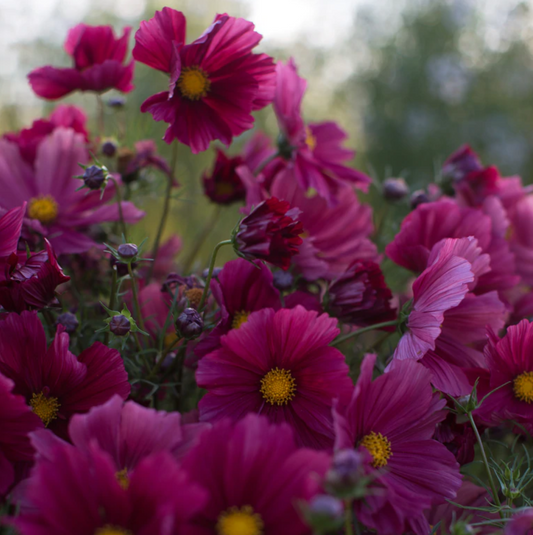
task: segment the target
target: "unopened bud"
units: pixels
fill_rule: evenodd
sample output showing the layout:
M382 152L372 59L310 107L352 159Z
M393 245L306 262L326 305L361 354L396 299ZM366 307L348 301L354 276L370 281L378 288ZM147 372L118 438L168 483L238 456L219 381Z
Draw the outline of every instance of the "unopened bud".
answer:
M409 193L409 189L404 179L402 178L387 178L383 183L383 195L386 199L393 200L399 200L405 197Z
M290 272L281 270L279 270L273 273L273 283L274 287L281 291L290 289L292 286L294 278Z
M113 97L108 99L106 103L109 107L113 108L118 109L122 108L125 104L126 103L126 99L122 97Z
M187 339L193 339L198 337L202 333L204 325L201 315L193 308L186 308L178 317L175 324L177 333L179 336Z
M72 334L78 329L79 323L75 315L69 312L66 312L61 314L57 317L56 326L61 325L65 328L65 330L68 334Z
M101 146L101 152L106 156L110 157L114 157L117 151L117 145L115 141L108 139L103 142Z
M421 204L427 203L431 201L430 200L427 194L422 190L416 190L416 191L412 193L410 201L411 207L413 209L414 209Z
M125 259L131 259L135 257L138 253L138 248L135 244L131 243L125 243L127 244L122 244L118 246L117 251L120 256L121 257Z
M131 324L129 320L126 316L122 315L117 315L112 317L109 323L109 328L111 332L117 336L125 336L130 332Z
M222 268L220 267L214 267L212 274L212 278L217 278L220 273L222 270ZM209 271L209 269L207 268L202 272L202 276L205 280L207 278Z
M310 502L305 511L305 518L310 525L316 532L323 533L330 532L338 529L342 526L344 517L344 509L342 501L334 497L327 495L316 495Z
M83 176L83 180L86 187L92 190L96 190L101 188L107 178L104 171L101 167L94 165L85 168Z
M352 449L346 449L336 452L333 457L331 468L327 473L325 483L327 488L333 493L340 496L351 493L358 484L364 473L364 459L362 454Z

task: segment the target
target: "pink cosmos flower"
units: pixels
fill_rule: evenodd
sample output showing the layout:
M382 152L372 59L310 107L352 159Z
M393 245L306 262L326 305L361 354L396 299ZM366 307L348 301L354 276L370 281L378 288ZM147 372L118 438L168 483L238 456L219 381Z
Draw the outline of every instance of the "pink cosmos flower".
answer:
M329 205L337 204L346 185L356 186L366 191L371 179L361 172L346 166L346 162L354 158L355 152L341 146L348 136L335 122L312 123L306 126L301 115L301 103L306 87L306 81L298 75L296 66L292 58L287 64L277 63L277 86L273 104L281 131L284 138L280 145L280 150L285 161L284 172L291 174L304 192L311 188L327 201Z
M351 400L345 410L336 409L334 413L336 433L335 449L339 450L349 448L367 450L370 455L369 460L380 492L368 495L363 502L355 502L355 515L363 524L379 533L399 534L412 531L418 535L425 535L430 532L429 524L424 515L424 510L435 504L444 503L446 499L454 500L461 483L459 467L454 457L443 445L432 439L436 424L447 415L443 409L446 403L437 393L433 393L430 383L430 372L416 362L401 362L396 368L372 381L372 373L376 357L367 354L361 367L361 373Z
M212 24L201 37L189 44L185 45L186 22L183 13L166 7L150 20L142 22L135 36L136 43L133 53L134 59L170 75L169 90L153 95L142 104L141 111L151 113L156 121L164 121L170 124L163 139L169 144L174 138L189 146L194 154L206 150L211 140L218 139L227 146L234 137L251 128L254 122L251 112L263 108L274 99L275 68L272 58L264 54L255 54L251 51L259 42L262 36L254 31L254 25L244 19L231 17L226 14L217 15Z
M21 514L11 521L22 535L55 535L59 533L75 533L79 535L111 535L120 534L143 535L179 535L186 532L190 518L204 506L208 494L188 478L185 472L166 451L147 457L140 462L131 476L128 485L121 485L112 458L93 444L84 452L67 444L57 444L50 452L49 457L40 457L24 490L23 502L25 506Z
M297 270L302 273L304 278L311 281L320 278L333 279L343 274L354 261L361 260L378 261L377 247L368 239L373 231L372 208L359 202L354 191L345 187L336 207L330 207L324 199L318 196L308 197L290 174L283 173L278 174L271 188L271 194L290 203L290 205L300 210L299 218L304 228L303 241L299 248L299 254L292 259Z
M86 190L76 191L80 185L80 181L72 178L80 173L79 163L87 163L88 157L84 137L70 128L57 127L38 144L34 164L30 165L23 159L17 144L0 138L0 188L3 192L0 201L0 208L10 209L27 202L27 216L41 235L48 237L56 253L61 254L85 252L96 244L85 232L92 225L119 219L119 212L117 204L104 204L113 197L114 189L109 184L102 200L99 190L86 194ZM122 212L127 223L134 223L145 215L130 202L122 202Z
M211 535L240 533L268 535L303 535L309 533L309 528L304 525L297 504L309 500L320 491L320 481L329 467L329 458L327 454L306 449L298 449L289 426L283 423L274 426L264 417L251 414L234 425L227 419L217 423L212 428L201 435L199 443L188 455L183 464L194 482L203 486L209 493L209 499L201 512L194 517L194 535Z
M200 360L196 376L198 385L208 391L199 403L200 421L214 422L226 417L236 420L251 412L266 415L272 422L287 422L294 430L298 444L316 448L327 448L333 445L333 432L331 416L331 407L334 398L339 398L342 403L349 399L353 388L343 354L328 345L339 332L335 319L298 306L290 310L285 309L279 310L265 309L251 314L247 322L221 338L221 347Z
M7 258L0 258L0 305L7 311L21 312L25 310L38 310L53 304L57 304L55 293L58 286L70 280L63 272L57 261L55 254L49 242L45 239L46 250L35 253L13 253Z
M24 204L18 208L14 208L0 215L0 259L7 257L16 251L21 232L26 205Z
M533 425L533 324L524 319L517 325L508 327L506 334L500 339L493 331L489 329L489 341L485 348L486 364L487 371L480 370L479 372L472 370L471 377L472 381L478 374L481 378L478 387L478 399L499 387L499 389L491 394L474 414L487 424L494 424L506 419L515 420L528 426Z
M116 393L124 399L129 395L130 387L122 359L119 352L96 342L77 357L69 351L69 337L62 326L58 326L57 335L48 349L44 329L35 312L22 312L21 316L11 312L0 324L0 372L15 383L14 393L24 396L27 403L40 418L46 426L61 436L66 436L68 421L73 414L88 411L91 407L104 403Z
M533 508L530 507L516 514L512 517L511 521L506 524L504 533L507 535L529 535L533 527Z
M14 383L0 373L0 494L0 498L5 495L16 481L16 473L17 463L32 461L34 453L29 437L29 433L41 427L42 423L26 404L23 397L12 393Z
M63 97L76 90L102 93L113 88L125 93L130 92L134 87L131 82L133 78L134 64L133 59L128 65L124 64L127 52L128 41L131 28L125 27L122 37L116 39L111 26L89 26L82 23L70 29L64 46L67 53L72 57L74 64L73 68L59 68L48 66L37 68L28 75L29 82L36 94L44 99L54 100Z

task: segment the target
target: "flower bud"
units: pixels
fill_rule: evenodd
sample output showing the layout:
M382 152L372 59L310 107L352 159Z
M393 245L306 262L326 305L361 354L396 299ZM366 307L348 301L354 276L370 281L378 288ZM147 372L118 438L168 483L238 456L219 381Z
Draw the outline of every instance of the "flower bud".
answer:
M109 328L111 332L117 336L125 336L130 332L131 324L129 320L126 316L119 314L121 315L116 315L112 317L109 323Z
M100 166L92 165L84 169L83 180L86 187L92 190L96 190L101 188L107 178L104 171Z
M204 325L201 315L193 308L186 308L178 317L175 324L177 334L181 337L188 339L193 339L198 337L202 333Z
M412 193L410 201L411 207L413 209L414 209L421 204L427 203L431 201L430 200L427 194L422 190L416 190L416 191Z
M405 197L409 193L409 189L404 179L402 178L387 178L383 184L383 195L385 199L392 200L399 200Z
M127 244L122 244L118 246L117 251L120 256L124 259L129 259L127 260L134 258L138 253L138 248L135 244L131 243L125 243Z
M111 139L107 139L102 143L101 148L101 152L106 156L110 157L114 157L117 151L117 143Z
M344 514L344 509L342 501L332 496L326 495L316 495L310 502L304 513L307 521L314 530L319 533L328 533L341 527L343 522Z
M79 323L75 315L69 312L66 312L61 314L57 317L56 326L61 325L65 328L66 333L72 334L78 329Z
M108 99L106 103L110 108L118 109L122 108L125 104L127 100L123 97L117 96L118 97L113 97Z
M334 454L330 470L326 473L325 486L333 493L340 496L350 494L360 481L364 474L364 460L362 454L352 449L346 449L338 451Z
M290 272L286 271L281 271L279 270L273 273L273 283L274 287L281 291L290 289L292 286L294 278Z

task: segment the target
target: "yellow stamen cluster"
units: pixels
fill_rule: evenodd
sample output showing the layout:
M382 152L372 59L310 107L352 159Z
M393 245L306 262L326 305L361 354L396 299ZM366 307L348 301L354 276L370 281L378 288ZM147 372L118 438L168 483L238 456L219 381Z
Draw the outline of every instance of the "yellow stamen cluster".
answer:
M106 525L101 528L98 529L95 533L95 535L132 535L131 531L125 529L120 527L110 525Z
M123 489L126 490L128 489L130 481L129 480L128 472L127 468L125 468L115 473L115 476L118 482Z
M203 289L195 287L196 288L191 288L185 291L185 296L188 300L191 306L195 308L197 308L201 300L203 292Z
M46 225L52 223L57 218L58 212L58 205L54 198L50 195L42 196L43 195L33 198L29 201L27 214L29 218L37 220Z
M210 89L211 83L205 71L196 65L191 67L184 67L177 82L177 86L184 98L195 101L200 99L206 96Z
M392 456L391 443L387 438L380 433L376 433L372 431L372 432L364 436L359 444L365 447L372 456L373 458L372 465L376 468L382 468L386 466L390 457Z
M533 372L524 372L516 377L513 382L513 390L516 398L529 404L533 403Z
M42 392L37 394L33 392L30 402L29 402L32 409L35 414L40 417L46 428L50 423L50 422L56 419L60 405L56 397L48 397Z
M288 404L295 396L296 392L296 383L289 370L279 368L275 367L268 372L261 380L261 386L260 391L265 401L273 405L277 405L279 406Z
M250 312L244 311L238 311L234 316L232 322L232 328L235 329L239 328L242 324L246 323L250 314Z
M310 128L307 125L306 130L306 139L305 141L309 149L312 151L315 149L317 143L316 138L313 134Z
M254 512L251 506L247 505L240 508L236 507L232 507L222 513L218 518L216 526L218 535L262 535L264 526L260 515Z

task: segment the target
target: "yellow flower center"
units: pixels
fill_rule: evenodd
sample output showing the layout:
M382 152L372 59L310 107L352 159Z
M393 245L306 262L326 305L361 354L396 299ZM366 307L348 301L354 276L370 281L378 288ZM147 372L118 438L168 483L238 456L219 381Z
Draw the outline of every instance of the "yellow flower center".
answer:
M232 328L235 329L239 328L242 324L246 323L250 314L250 312L244 311L238 311L234 316L232 322Z
M376 433L372 431L372 432L364 436L360 443L360 445L364 446L373 457L372 465L376 468L382 468L387 465L388 459L392 456L391 443L387 438L380 433Z
M513 390L516 398L529 404L533 402L533 372L524 372L516 377L513 382Z
M215 184L215 194L219 196L228 195L230 195L234 193L235 188L233 184L228 182L219 182Z
M262 521L261 516L254 512L251 506L247 505L240 508L232 507L222 513L218 518L216 526L218 535L262 535L264 525Z
M195 66L191 67L184 67L177 82L177 86L181 92L182 96L191 100L198 100L203 97L205 97L210 89L211 83L206 73L200 67Z
M58 205L54 198L50 195L43 196L34 197L30 201L28 207L28 217L32 219L36 219L44 224L50 224L57 218L58 212Z
M33 411L43 422L46 428L50 423L50 422L56 419L60 405L56 397L46 397L42 391L38 394L33 393L30 401L30 405Z
M312 151L315 149L317 143L316 138L312 133L311 129L307 126L306 127L306 137L305 141L309 149Z
M261 380L261 386L260 391L266 401L272 405L285 405L294 398L296 391L296 383L289 370L276 368L270 370Z
M104 527L98 529L95 533L95 535L133 535L130 531L120 527L109 525L102 526Z
M203 293L203 289L199 288L192 288L185 291L185 296L188 300L191 306L195 308L198 306L201 300Z
M118 482L123 489L126 490L128 489L130 481L129 480L128 472L127 468L125 468L115 473L115 476Z

